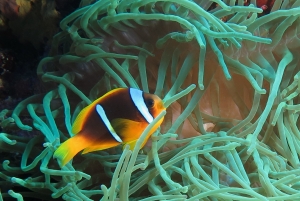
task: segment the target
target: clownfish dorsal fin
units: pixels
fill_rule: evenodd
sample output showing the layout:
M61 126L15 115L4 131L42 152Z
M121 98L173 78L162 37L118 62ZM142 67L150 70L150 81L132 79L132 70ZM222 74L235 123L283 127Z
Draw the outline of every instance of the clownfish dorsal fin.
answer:
M89 105L82 110L81 111L76 118L72 125L72 132L74 135L80 132L81 131L86 120L86 118L88 114L91 110L91 107L93 107L93 104L91 104Z

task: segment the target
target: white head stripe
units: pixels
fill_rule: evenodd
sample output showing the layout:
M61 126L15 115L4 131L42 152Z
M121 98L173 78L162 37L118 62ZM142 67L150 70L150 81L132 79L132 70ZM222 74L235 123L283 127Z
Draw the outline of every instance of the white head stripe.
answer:
M130 95L133 102L136 107L140 112L149 124L150 123L153 121L153 116L150 114L148 109L145 103L143 96L143 92L140 90L132 88L130 88Z
M103 121L105 125L115 140L121 143L123 142L122 140L115 131L107 117L105 112L102 106L98 104L96 106L96 110L98 114Z

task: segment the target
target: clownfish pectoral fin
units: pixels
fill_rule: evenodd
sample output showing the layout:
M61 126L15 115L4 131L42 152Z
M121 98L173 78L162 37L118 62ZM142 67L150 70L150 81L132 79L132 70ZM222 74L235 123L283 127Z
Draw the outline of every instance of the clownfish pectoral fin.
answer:
M124 144L123 148L125 148L126 145L129 145L131 147L128 149L133 150L136 145L136 144L138 140L139 139L132 141L131 141ZM140 148L143 148L145 144L146 144L148 140L151 135L148 135L142 143Z
M120 118L116 118L111 121L111 124L114 129L118 135L122 138L123 142L125 143L137 140L140 136L144 129L146 128L147 124L148 123L139 122L127 119Z
M98 151L114 147L120 144L122 144L114 139L112 139L108 141L100 141L99 139L99 142L95 142L83 150L82 154L84 154L95 151Z
M61 163L61 165L62 167L66 165L76 154L90 145L93 141L84 136L83 133L78 133L78 134L69 139L62 143L54 153L53 157L58 159Z

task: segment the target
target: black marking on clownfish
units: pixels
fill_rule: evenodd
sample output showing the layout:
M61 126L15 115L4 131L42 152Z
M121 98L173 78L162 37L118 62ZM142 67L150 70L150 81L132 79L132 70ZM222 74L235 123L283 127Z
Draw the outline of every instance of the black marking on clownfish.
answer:
M112 136L116 141L121 143L123 142L122 140L119 136L115 131L107 117L104 109L100 104L97 104L96 106L96 110L98 114L104 123L104 124Z

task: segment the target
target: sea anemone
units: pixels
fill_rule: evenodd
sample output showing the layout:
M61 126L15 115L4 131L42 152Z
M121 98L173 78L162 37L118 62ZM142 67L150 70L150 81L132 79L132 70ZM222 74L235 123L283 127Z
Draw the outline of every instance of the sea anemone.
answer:
M4 161L0 177L4 180L1 184L7 183L22 186L32 191L23 193L10 190L9 194L19 200L24 196L29 197L41 196L45 199L62 198L66 200L202 200L291 200L299 197L300 181L299 157L300 151L299 110L300 76L298 50L299 46L298 29L300 10L300 1L275 1L269 14L259 15L263 10L257 7L255 0L244 6L244 1L226 0L194 0L145 0L141 1L127 0L102 0L96 1L82 0L79 8L60 22L61 32L54 36L50 55L40 62L36 73L47 83L48 93L34 96L24 100L11 112L6 110L0 113L1 127L16 127L27 131L38 130L42 133L32 139L18 138L6 133L0 133L0 151L23 152L21 162L11 165L9 160ZM117 148L79 156L62 168L52 158L53 153L62 141L72 136L71 125L82 108L106 92L117 87L135 87L162 97L168 112L160 114L153 123L164 115L164 122L159 131L154 133L148 146L141 150L137 147L133 150ZM21 113L30 115L33 121L31 125L22 124ZM153 124L149 124L137 144L141 143Z

